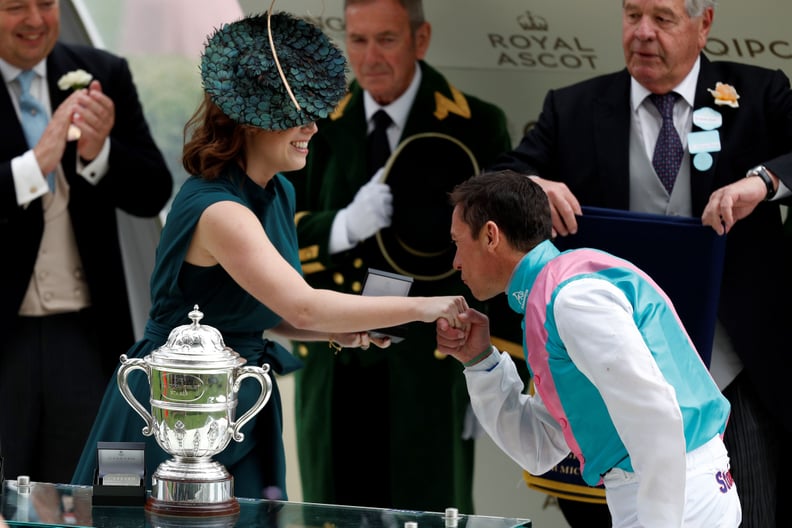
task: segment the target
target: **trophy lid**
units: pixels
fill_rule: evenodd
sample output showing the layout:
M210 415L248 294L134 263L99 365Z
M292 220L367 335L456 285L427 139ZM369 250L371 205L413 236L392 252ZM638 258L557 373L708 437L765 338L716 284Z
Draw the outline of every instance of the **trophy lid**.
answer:
M221 333L214 327L198 323L204 315L196 304L188 316L193 323L176 327L170 333L166 343L152 352L148 359L149 363L158 367L187 367L205 369L222 369L233 368L245 364L246 360L231 348L225 345Z

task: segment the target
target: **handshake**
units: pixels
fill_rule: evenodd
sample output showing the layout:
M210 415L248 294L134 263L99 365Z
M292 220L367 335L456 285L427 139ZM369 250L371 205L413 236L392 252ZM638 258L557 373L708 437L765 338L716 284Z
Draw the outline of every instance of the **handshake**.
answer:
M393 198L389 185L380 181L384 169L379 169L371 179L358 190L352 202L338 213L336 220L345 222L347 236L350 244L354 245L372 236L381 229L390 226L393 209Z

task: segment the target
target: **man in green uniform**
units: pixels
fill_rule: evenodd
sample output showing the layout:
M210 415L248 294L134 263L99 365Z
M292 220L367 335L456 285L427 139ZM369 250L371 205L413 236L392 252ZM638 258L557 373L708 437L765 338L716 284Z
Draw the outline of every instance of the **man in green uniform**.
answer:
M360 294L369 267L413 276L412 295L470 294L453 272L448 224L432 225L435 216L425 204L429 186L441 217L450 218L447 191L474 172L439 170L406 184L410 169L391 175L367 154L375 111L387 111L386 134L391 153L399 143L421 132L453 137L471 152L480 168L511 147L504 114L498 107L461 92L423 60L432 34L419 0L346 0L345 7L347 53L355 76L348 95L330 116L318 123L319 131L308 146L310 152L305 170L289 175L297 190L297 225L303 271L312 286ZM306 364L296 375L296 416L298 449L304 501L434 511L452 507L471 514L475 426L460 365L436 351L436 335L433 325L410 325L406 339L384 350L343 350L335 354L327 345L295 343L295 352ZM385 237L400 219L415 226L412 242L419 246L440 231L443 248L398 253L400 244ZM447 155L428 144L417 160L396 156L405 167L431 163L441 168ZM437 192L436 177L446 192Z

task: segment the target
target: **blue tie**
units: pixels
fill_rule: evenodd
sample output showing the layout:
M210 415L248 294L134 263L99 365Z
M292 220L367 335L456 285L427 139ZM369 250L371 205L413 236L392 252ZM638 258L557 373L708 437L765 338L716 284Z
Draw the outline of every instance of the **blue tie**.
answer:
M38 142L48 123L48 119L46 111L39 101L33 97L30 91L31 84L33 79L36 74L33 70L24 70L16 77L21 87L21 91L19 102L21 117L21 121L28 145L32 149ZM54 192L55 188L55 173L51 172L47 177L48 183L51 191Z
M678 96L674 91L664 95L650 94L650 99L659 111L662 117L662 124L655 147L652 163L659 178L670 195L680 167L684 152L681 141L673 121L673 112L675 103Z

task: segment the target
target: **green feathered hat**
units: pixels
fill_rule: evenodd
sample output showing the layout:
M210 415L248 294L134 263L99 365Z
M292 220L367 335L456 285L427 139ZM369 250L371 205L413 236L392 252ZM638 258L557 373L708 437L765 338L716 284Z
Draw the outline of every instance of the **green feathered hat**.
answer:
M346 61L342 53L317 26L286 13L273 13L270 20L272 43L269 38L267 13L248 17L221 27L209 36L201 59L201 72L203 88L217 106L231 119L240 124L250 125L268 130L282 130L304 125L327 116L346 93ZM289 93L288 85L300 110ZM276 59L283 73L282 78ZM272 44L276 50L273 57Z

